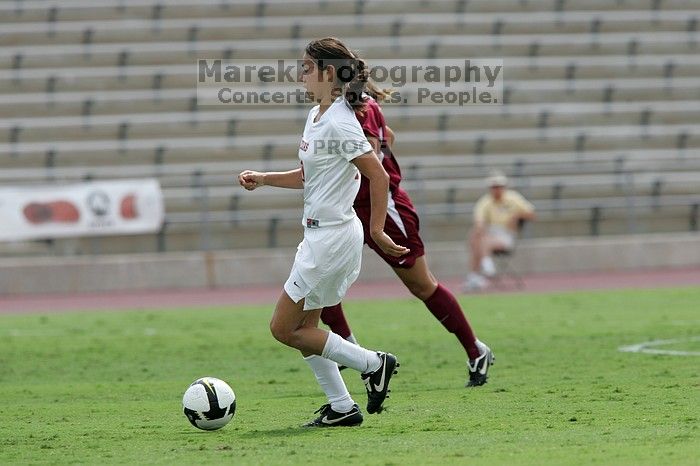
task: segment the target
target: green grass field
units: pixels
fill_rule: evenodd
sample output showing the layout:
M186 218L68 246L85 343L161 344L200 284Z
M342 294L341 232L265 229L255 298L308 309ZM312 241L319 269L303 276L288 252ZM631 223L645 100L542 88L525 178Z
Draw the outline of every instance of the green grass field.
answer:
M325 400L310 371L297 353L273 341L267 328L271 307L0 316L0 464L58 463L203 464L464 464L553 465L602 464L619 465L700 464L700 357L620 353L617 347L658 339L688 339L700 335L700 288L465 297L461 300L480 337L492 347L498 359L487 386L465 390L465 357L455 338L445 332L420 303L414 300L351 302L345 306L357 336L366 347L394 351L402 364L383 414L366 416L362 427L312 430L299 428ZM219 432L196 431L181 413L181 396L191 381L206 374L229 381L238 396L238 410L233 422ZM366 397L359 376L347 370L344 377L357 401L364 407ZM698 342L676 342L671 349L698 351Z

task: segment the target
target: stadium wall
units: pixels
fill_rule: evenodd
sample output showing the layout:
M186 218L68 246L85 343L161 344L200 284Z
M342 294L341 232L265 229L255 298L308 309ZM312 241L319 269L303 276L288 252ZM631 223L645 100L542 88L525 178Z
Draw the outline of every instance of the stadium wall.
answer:
M260 250L68 257L8 258L0 260L0 294L77 293L158 289L185 289L231 287L253 285L281 285L287 277L294 255L294 249ZM669 234L647 235L525 240L520 243L512 264L524 273L581 272L693 266L700 265L700 233ZM465 245L458 243L433 243L428 245L430 267L437 275L444 278L465 275L467 259ZM366 249L360 281L392 277L392 271L372 252Z

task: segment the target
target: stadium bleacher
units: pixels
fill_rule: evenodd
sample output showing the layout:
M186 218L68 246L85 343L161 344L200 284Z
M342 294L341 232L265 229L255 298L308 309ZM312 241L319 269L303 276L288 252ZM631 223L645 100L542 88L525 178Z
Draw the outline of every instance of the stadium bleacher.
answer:
M308 39L337 34L369 60L386 59L405 64L424 59L503 58L506 106L387 106L384 114L397 135L395 151L404 171L405 183L424 219L422 226L427 241L462 241L469 226L472 204L484 190L482 180L492 167L506 171L516 188L537 205L540 218L525 231L532 237L697 230L700 200L700 69L698 22L700 3L692 0L633 0L576 2L561 0L409 0L405 1L337 0L121 0L112 4L65 0L0 2L0 184L24 185L149 176L160 178L166 200L166 223L161 234L141 236L58 240L0 245L3 254L55 254L135 252L289 246L299 241L300 195L269 188L251 195L236 186L235 175L244 168L281 169L296 167L296 146L307 109L287 106L197 106L194 70L197 58L233 58L243 60L297 57Z

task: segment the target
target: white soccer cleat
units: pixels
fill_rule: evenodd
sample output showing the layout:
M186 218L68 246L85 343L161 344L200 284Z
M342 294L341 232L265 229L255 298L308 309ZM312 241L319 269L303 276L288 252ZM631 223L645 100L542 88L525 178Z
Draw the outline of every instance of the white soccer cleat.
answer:
M463 285L463 291L467 292L472 291L477 291L485 289L488 285L488 280L481 275L475 272L470 272L468 275L466 280Z
M469 375L469 379L466 385L468 387L474 387L483 385L487 382L489 367L494 364L495 357L490 348L481 341L477 340L476 344L480 352L480 356L474 360L469 360L467 364Z

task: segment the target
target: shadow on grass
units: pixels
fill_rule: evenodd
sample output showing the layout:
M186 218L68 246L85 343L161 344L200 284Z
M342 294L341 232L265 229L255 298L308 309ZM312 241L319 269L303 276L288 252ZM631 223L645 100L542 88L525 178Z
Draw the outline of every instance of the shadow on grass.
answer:
M300 426L298 427L292 427L272 429L258 429L237 433L237 436L241 438L256 438L256 439L268 437L273 438L283 437L284 438L305 436L317 434L323 432L324 434L329 432L338 431L346 432L350 430L358 429L362 427L345 427L341 429L325 428L309 428Z
M258 439L267 437L272 438L311 435L320 432L328 432L336 429L309 428L298 426L290 426L290 427L270 429L255 429L251 430L235 429L221 429L217 431L209 431L194 429L183 430L180 434L190 437L197 437L204 436L201 438L212 437L229 437L232 433L238 438L254 438ZM354 429L354 427L339 429L345 431L349 429Z

